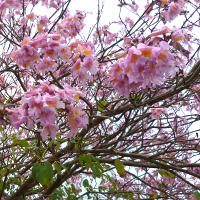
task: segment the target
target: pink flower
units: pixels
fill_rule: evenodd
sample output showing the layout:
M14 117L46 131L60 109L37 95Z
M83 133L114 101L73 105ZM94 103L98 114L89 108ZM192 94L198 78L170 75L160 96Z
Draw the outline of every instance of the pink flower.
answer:
M38 32L39 33L41 33L45 31L45 28L47 28L47 26L49 22L49 21L48 17L44 16L40 16L38 22L37 26Z
M40 50L42 51L40 52L45 53L46 56L49 57L53 58L57 58L60 46L60 43L56 41L52 40L48 41L48 42L45 48Z
M176 42L183 40L185 37L183 33L182 29L177 29L173 30L173 33L171 35L171 39Z
M32 11L31 13L27 15L27 19L32 20L30 21L34 21L35 17L35 15Z
M45 57L41 60L40 61L36 67L38 71L39 72L43 74L44 73L48 71L54 71L56 69L57 65L54 60L48 57Z
M97 69L98 63L96 58L92 56L86 56L83 63L83 67L84 67L87 74L88 71L92 73L90 74L95 74L97 73Z
M62 102L60 100L58 95L56 96L54 96L46 95L44 99L45 99L45 103L49 106L47 107L54 108L58 108L56 109L60 108L64 108L63 109L65 108L65 104Z
M73 72L76 74L80 72L82 67L81 61L79 58L74 64L72 67Z
M49 124L51 125L44 126L41 132L41 136L43 141L46 141L49 135L55 142L56 133L58 130L58 126L53 124Z
M13 127L17 129L19 129L19 128L22 123L26 123L27 121L27 119L24 115L24 111L20 106L19 108L15 108L15 110L11 112L11 115L10 113L9 118Z
M53 124L55 122L57 115L56 110L52 108L46 107L47 106L43 107L39 115L38 114L39 119L37 121L41 123L42 126L47 126L45 125Z
M152 117L153 119L157 119L158 120L159 119L161 114L166 114L167 110L166 112L166 108L151 108Z
M26 17L22 17L19 23L21 24L19 25L23 25L27 22L27 18Z
M133 12L137 12L137 11L139 7L136 3L132 3L134 4L128 4L133 11Z
M47 34L40 34L38 35L33 39L29 42L30 46L34 47L35 48L46 48L47 46Z
M9 118L13 127L18 129L23 122L30 129L34 128L34 124L38 124L42 127L41 136L44 141L50 136L54 141L55 139L56 133L58 129L57 120L58 113L58 109L64 109L65 112L68 113L68 120L70 127L70 131L67 136L70 137L77 132L79 128L86 128L88 119L87 115L83 111L83 106L79 105L73 106L79 103L79 94L81 93L78 89L70 87L67 83L64 87L64 89L58 89L55 85L51 85L47 82L44 82L40 85L36 86L30 91L25 93L25 94L21 101L21 105L18 107L8 111L10 113Z
M175 59L169 51L169 46L166 42L162 41L159 43L160 47L148 46L142 43L138 44L137 48L133 47L128 50L127 56L120 59L114 64L110 67L109 75L112 86L122 95L129 96L130 91L133 90L137 91L142 88L151 87L161 83L166 77L174 75L176 71L175 64Z
M125 20L126 23L128 24L130 28L134 25L134 21L128 17L126 17Z
M39 54L38 54L37 50L29 45L25 45L21 47L22 48L12 53L12 59L16 61L16 62L19 66L28 67L35 63L38 59L39 58Z
M79 128L85 128L87 127L88 117L83 113L82 108L83 107L74 107L76 108L69 106L68 107L69 111L68 115L68 119L70 127L70 131L68 135L68 138L74 137L72 136L75 135Z
M185 2L181 0L179 0L177 3L171 2L169 5L168 11L166 12L164 12L165 20L170 22L171 21L177 17L181 12L182 10L183 12L183 9Z
M168 4L168 0L161 0L161 2L163 5Z
M167 26L165 26L160 29L153 32L149 35L147 36L149 37L153 37L161 35L168 33L172 32L171 31Z
M76 14L74 16L70 16L69 13L67 15L65 19L63 19L63 21L57 25L57 30L63 37L67 38L72 37L70 38L74 37L83 29L84 25L83 23L85 16L81 11L76 11Z

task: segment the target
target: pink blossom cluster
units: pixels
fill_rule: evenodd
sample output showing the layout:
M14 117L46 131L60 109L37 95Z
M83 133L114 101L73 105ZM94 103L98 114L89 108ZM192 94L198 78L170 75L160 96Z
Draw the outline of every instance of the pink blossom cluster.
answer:
M167 114L167 109L165 108L151 108L151 115L153 119L157 119L158 120L162 114Z
M117 33L113 33L109 31L109 27L108 25L104 25L103 27L98 29L98 31L96 31L93 35L94 39L92 40L94 40L94 44L98 44L97 43L99 39L100 36L101 42L102 42L107 45L112 43L116 39L118 35Z
M47 16L39 16L38 23L37 22L37 27L38 33L41 33L49 31L48 30L47 26L48 27L49 20ZM33 16L29 16L29 18L31 17Z
M47 140L48 136L55 140L56 133L59 129L57 120L59 109L66 111L68 117L66 120L70 127L70 131L68 134L69 139L75 134L79 128L86 128L88 118L84 114L82 105L77 105L79 101L79 96L80 92L77 89L73 88L67 84L64 87L64 89L58 89L55 85L51 85L47 82L45 82L40 85L35 87L30 91L25 93L24 97L22 98L20 106L10 110L10 114L9 117L11 122L14 127L18 129L20 125L25 123L28 128L32 130L35 126L39 126L40 133L43 140Z
M80 189L82 177L82 175L80 174L72 176L68 181L70 181L66 183L70 184L74 184L76 192L77 191L78 192L82 191Z
M5 14L6 10L6 9L21 8L21 0L4 0L0 2L0 14L3 15Z
M94 45L90 42L85 42L78 40L76 41L70 45L70 50L71 50L73 55L72 59L74 64L72 66L72 72L74 76L79 78L80 81L88 79L90 79L91 76L88 75L94 75L97 73L98 67L98 63L97 59L94 55L95 50Z
M163 28L153 31L150 35L149 34L147 38L150 37L148 38L153 37L154 37L169 33L171 33L171 29L166 26L161 27Z
M110 79L112 85L116 90L119 94L124 95L128 97L132 90L137 91L140 89L144 89L148 87L153 87L159 84L163 83L166 77L173 76L176 71L175 64L175 60L173 56L170 52L168 43L161 41L158 46L148 46L142 43L138 44L137 47L132 47L128 50L128 54L123 58L119 59L115 64L111 65L109 73Z
M128 2L128 5L134 13L137 13L139 6L139 5L135 3L129 4Z
M196 84L198 85L194 85L192 89L197 92L199 92L200 90L200 84Z
M42 5L46 5L44 6L49 7L57 9L64 1L62 0L42 0ZM31 0L34 2L35 2L35 0Z
M145 192L153 196L156 195L156 196L159 195L157 188L161 188L163 183L163 187L167 195L167 193L170 191L170 195L171 194L172 194L177 197L175 198L177 199L181 199L182 192L177 192L180 191L184 191L186 186L184 182L182 182L177 178L168 178L164 176L160 176L157 171L158 170L154 170L153 172L144 178L144 180L145 182L151 184L149 185L154 185L154 188L150 187L146 187L146 186L144 183L142 184L144 188ZM173 185L173 192L172 190L171 192L170 189ZM190 198L184 198L187 199L192 199ZM184 199L183 195L182 198L183 199ZM151 198L154 199L156 198Z
M134 26L134 22L130 17L126 17L125 20L125 21L129 27L130 28L132 28L133 24Z
M195 99L191 102L185 102L185 103L187 106L187 111L192 112L195 110L199 115L200 113L200 105L199 107L200 103L200 84L198 84L192 87L192 89L193 89L195 93L193 98Z
M155 44L165 39L160 36L164 35L170 39L169 45L175 49L177 58L181 60L181 57L184 56L188 58L189 58L189 54L193 49L189 42L190 38L190 36L185 32L181 29L176 27L170 28L166 26L165 26L160 29L154 31L146 37L148 38L146 39L150 38L150 42L154 44ZM183 62L182 60L181 62ZM158 36L160 37L157 37Z
M59 23L58 22L57 28L57 32L61 34L62 36L66 38L70 38L74 37L78 34L79 34L82 29L83 29L84 25L85 14L81 11L79 11L77 10L74 16L71 16L68 12L65 18Z
M12 59L20 66L27 68L31 68L36 70L40 74L44 74L49 71L55 71L58 66L57 60L60 58L63 62L69 63L71 66L72 74L76 77L78 76L80 80L89 79L91 74L96 74L98 64L97 59L94 54L95 51L94 46L91 42L85 42L77 40L69 45L66 44L66 40L60 34L54 33L56 34L41 34L37 35L34 39L25 38L21 45L22 45L20 49L12 52L11 55Z
M184 33L182 29L178 28L170 28L166 26L161 27L163 28L153 31L149 36L148 34L147 38L155 37L166 34L170 34L170 39L175 42L178 42L184 40L185 43L187 43L186 38L187 34Z
M31 65L32 65L39 59L39 55L36 48L35 48L30 45L23 45L20 49L13 52L12 53L12 59L16 61L16 62L19 66L28 67Z
M77 11L73 17L68 13L61 23L57 24L57 32L54 31L53 34L48 34L47 31L48 31L49 19L45 16L37 16L37 26L38 34L32 39L29 37L25 37L23 42L21 44L21 48L18 49L12 52L11 55L12 59L20 66L22 66L27 69L28 67L36 69L37 72L43 74L48 71L54 71L57 66L57 61L60 57L64 62L69 62L69 60L72 56L72 52L67 44L66 40L70 38L74 37L81 31L84 26L83 21L85 17L82 11ZM35 13L30 13L19 22L22 24L26 23L29 20L34 21L35 17ZM83 51L87 51L84 48ZM49 1L45 1L44 3ZM86 61L89 62L91 61Z
M6 11L6 9L19 9L17 10L21 9L22 5L22 1L20 0L1 0L0 5L0 11L1 15L5 15ZM42 0L42 5L47 7L49 8L53 8L57 9L62 5L64 1L62 0ZM27 4L31 4L35 5L41 1L38 0L24 0L24 4L27 5Z
M168 21L169 22L173 20L184 10L185 2L184 0L171 1L169 0L161 0L162 5L165 6L167 5L168 7L168 9L163 11L162 13L165 19L165 21Z

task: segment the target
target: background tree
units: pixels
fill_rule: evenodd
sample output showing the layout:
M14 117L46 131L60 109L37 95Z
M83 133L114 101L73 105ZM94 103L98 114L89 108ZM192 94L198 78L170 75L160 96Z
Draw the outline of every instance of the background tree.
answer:
M200 69L199 52L200 0L164 0L142 1L117 0L113 2L112 12L119 13L118 18L109 23L103 19L105 1L96 0L96 8L97 12L93 14L82 11L69 12L75 0L2 0L0 4L0 42L1 46L0 67L0 114L0 141L0 199L13 200L21 199L139 199L181 199L200 199L200 143L199 136L200 88L199 77ZM96 19L95 24L87 25L89 18ZM40 9L43 14L37 14Z

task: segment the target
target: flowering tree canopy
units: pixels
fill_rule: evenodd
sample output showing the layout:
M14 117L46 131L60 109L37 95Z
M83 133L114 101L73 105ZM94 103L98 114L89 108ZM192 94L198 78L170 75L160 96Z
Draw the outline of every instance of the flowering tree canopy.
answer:
M104 12L104 6L109 0L96 0L96 10L92 13L82 10L72 10L74 0L1 0L0 5L0 140L0 199L4 200L43 199L47 200L104 199L123 199L142 200L165 199L180 200L187 199L200 200L200 131L199 127L200 113L200 1L196 0L114 0L112 12L117 14L117 18L110 21L103 18Z

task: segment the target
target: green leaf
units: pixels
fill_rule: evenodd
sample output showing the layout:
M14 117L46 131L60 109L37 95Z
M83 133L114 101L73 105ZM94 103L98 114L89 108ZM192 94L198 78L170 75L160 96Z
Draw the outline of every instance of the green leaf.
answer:
M4 129L1 125L0 127L0 131L3 131Z
M163 181L163 182L159 184L159 188L164 189L168 188L167 187L166 182ZM160 193L160 195L161 195L161 194Z
M61 142L57 141L56 144L56 150L58 150L60 148L61 144Z
M0 177L0 189L1 191L3 187L3 183L4 183L2 179Z
M90 186L88 180L86 179L84 179L83 184L84 187L89 187Z
M174 179L175 177L175 175L169 172L166 172L168 171L161 169L163 170L158 170L158 173L162 176L166 176L164 177Z
M95 177L96 177L100 178L102 175L102 173L100 169L96 163L94 163L91 167L93 173Z
M92 161L93 157L92 155L82 154L79 156L79 161L82 166L84 166L84 163L87 170L90 168L91 168L92 164L93 165Z
M74 147L74 149L77 153L79 150L79 144L75 144Z
M63 200L63 196L66 194L60 189L61 190L55 190L49 197L48 195L49 200Z
M102 175L103 168L100 163L99 164L98 158L95 157L91 155L86 154L82 154L80 155L79 156L79 161L82 166L86 166L85 167L88 171L91 167L91 169L95 177L101 177Z
M18 135L22 135L23 131L21 129L18 134Z
M19 145L21 147L26 147L24 148L30 147L29 143L25 140L14 140L13 145Z
M134 100L135 99L137 95L134 93L133 92L130 96L132 100L133 99Z
M10 177L9 179L9 183L14 183L12 184L20 185L21 184L20 180L16 177Z
M5 175L7 171L7 168L4 168L0 170L0 175L1 177Z
M61 164L59 163L61 162L55 161L54 164L55 170L58 172L56 173L60 175L63 168Z
M200 200L200 193L197 191L196 191L193 193L196 199L199 200Z
M97 105L97 107L98 111L103 112L104 112L105 106L109 103L106 101L100 101Z
M157 198L157 194L154 194L152 198L155 199Z
M59 113L64 111L64 109L60 108L55 110Z
M71 184L72 193L76 193L76 190L74 184Z
M165 194L161 193L160 194L161 197L165 197Z
M82 154L80 155L79 156L79 161L82 166L86 166L85 167L88 171L91 167L91 169L95 177L99 177L100 178L102 176L103 168L98 160L99 159L91 155L86 154Z
M23 194L22 197L21 195L19 200L25 200L25 198Z
M42 167L40 163L35 163L33 166L32 171L32 175L33 179L38 180L39 178L37 177L41 174L39 173L40 171L40 170Z
M140 101L142 98L142 96L135 93L132 93L130 96L131 99L135 101Z
M46 162L42 164L38 163L35 163L32 169L32 175L33 179L37 181L42 185L49 186L51 182L52 177L53 179L53 175L54 175L52 166L50 162L46 161Z
M125 175L125 171L123 162L122 162L118 159L117 158L114 162L114 164L118 173L120 176L120 177L124 177Z
M109 170L110 168L110 166L106 164L103 165L106 170Z

